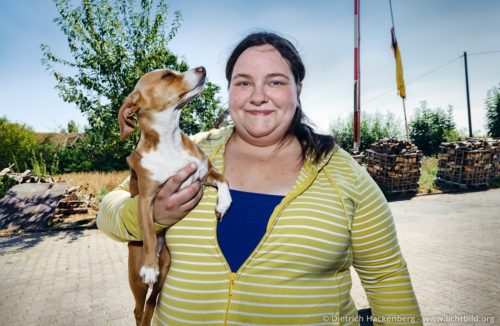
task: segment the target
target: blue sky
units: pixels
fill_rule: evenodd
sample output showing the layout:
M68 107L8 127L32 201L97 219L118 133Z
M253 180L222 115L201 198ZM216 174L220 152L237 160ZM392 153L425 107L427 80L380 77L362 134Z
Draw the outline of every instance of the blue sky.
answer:
M297 46L306 66L306 75L301 98L304 110L321 131L326 131L330 122L337 117L346 117L353 109L353 39L354 33L353 0L269 1L230 1L175 0L168 1L171 11L181 10L184 19L177 35L170 44L171 51L187 60L190 66L204 65L207 69L209 79L222 87L221 99L226 102L227 98L224 74L225 60L238 41L250 32L263 29L277 32L287 37ZM401 50L407 93L407 109L409 118L424 99L432 107L454 107L455 120L459 128L467 128L464 65L461 56L465 50L469 53L468 60L473 129L484 133L485 100L489 89L500 83L500 1L496 0L393 0L394 17L399 45ZM36 131L54 131L73 120L83 127L87 121L75 106L62 101L54 88L56 82L42 66L40 44L49 44L57 55L65 57L67 53L65 36L53 21L57 14L54 4L48 0L3 1L0 5L0 96L3 102L0 114L12 121L28 124ZM390 47L391 21L388 0L361 0L361 110L373 113L391 111L402 120L402 103L396 92L394 56Z

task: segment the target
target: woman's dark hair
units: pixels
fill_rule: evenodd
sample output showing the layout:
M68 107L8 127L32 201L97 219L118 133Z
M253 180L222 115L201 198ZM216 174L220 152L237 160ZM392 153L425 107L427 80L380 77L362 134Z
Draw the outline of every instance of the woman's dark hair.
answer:
M240 55L247 49L251 47L265 45L269 44L279 51L281 55L288 63L297 85L301 83L305 76L305 68L298 52L292 43L286 39L274 33L266 32L258 32L250 34L246 37L235 47L226 64L226 78L229 86L235 64ZM318 162L329 152L334 148L335 140L333 136L318 134L314 132L313 128L309 126L307 117L303 113L299 98L299 103L297 107L291 124L283 141L287 138L286 136L293 134L300 142L302 149L302 158L305 159L307 155L311 156L314 162Z

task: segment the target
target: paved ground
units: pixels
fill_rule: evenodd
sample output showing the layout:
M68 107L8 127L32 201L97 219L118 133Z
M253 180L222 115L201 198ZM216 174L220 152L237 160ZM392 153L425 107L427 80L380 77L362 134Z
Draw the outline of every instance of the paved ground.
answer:
M394 213L401 248L408 264L414 287L427 325L475 325L500 324L500 207L500 189L470 193L425 196L389 203ZM126 266L127 258L126 245L109 239L98 230L85 230L37 233L0 237L0 325L134 325L132 313L133 299L128 287ZM353 296L360 309L368 306L362 290L355 278Z

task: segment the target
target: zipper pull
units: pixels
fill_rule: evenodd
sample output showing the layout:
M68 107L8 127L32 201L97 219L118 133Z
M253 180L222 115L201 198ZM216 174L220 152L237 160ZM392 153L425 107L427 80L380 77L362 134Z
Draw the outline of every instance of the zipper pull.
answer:
M229 295L231 296L232 294L234 285L237 275L236 273L231 273L230 278L230 282Z

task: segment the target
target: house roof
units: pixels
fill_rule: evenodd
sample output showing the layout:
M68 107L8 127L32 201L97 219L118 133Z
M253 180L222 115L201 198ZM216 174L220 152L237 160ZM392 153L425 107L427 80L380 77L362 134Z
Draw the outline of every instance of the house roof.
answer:
M43 141L47 140L63 147L70 146L76 141L81 138L82 133L56 133L40 132L36 132L35 134L39 141Z

